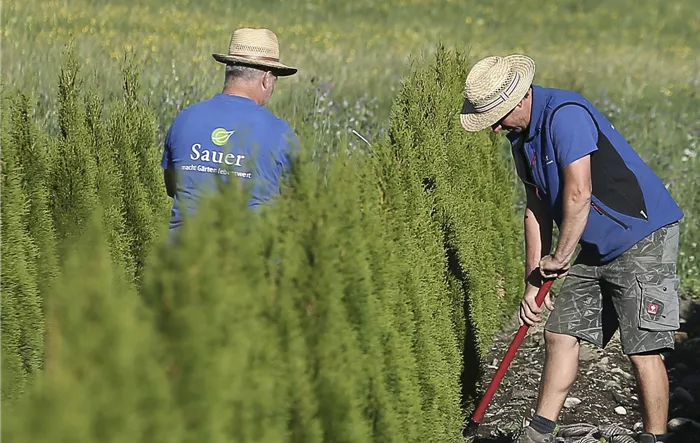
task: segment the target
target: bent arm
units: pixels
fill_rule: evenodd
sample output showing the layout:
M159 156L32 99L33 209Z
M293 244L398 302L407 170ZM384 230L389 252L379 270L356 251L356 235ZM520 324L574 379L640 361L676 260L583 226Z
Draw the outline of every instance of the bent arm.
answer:
M164 148L161 163L163 170L164 183L167 195L172 198L175 198L176 188L176 174L175 167L173 163L172 143L173 131L173 125L169 128L164 141Z
M551 218L546 213L543 202L537 198L533 191L526 187L527 201L524 216L524 225L526 256L526 272L525 277L527 285L535 285L539 274L533 275L533 271L537 268L542 257L549 254L552 242L552 233L553 223Z
M573 162L564 169L563 210L563 218L559 238L553 259L561 263L569 263L584 230L589 216L592 190L590 163L590 155L587 155Z
M174 168L170 165L164 169L164 181L166 192L169 197L174 198L176 190L176 173Z

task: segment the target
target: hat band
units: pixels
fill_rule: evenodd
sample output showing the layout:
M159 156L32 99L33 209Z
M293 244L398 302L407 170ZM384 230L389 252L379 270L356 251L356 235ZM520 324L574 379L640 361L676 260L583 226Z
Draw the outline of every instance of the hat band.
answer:
M261 60L275 62L279 62L279 58L270 57L262 56L257 56L241 54L234 53L229 55L233 56L247 59L256 60Z
M515 73L514 77L511 83L508 88L492 101L489 103L478 107L474 107L475 112L479 113L483 113L489 111L493 109L507 100L514 91L518 84L520 77L519 73Z

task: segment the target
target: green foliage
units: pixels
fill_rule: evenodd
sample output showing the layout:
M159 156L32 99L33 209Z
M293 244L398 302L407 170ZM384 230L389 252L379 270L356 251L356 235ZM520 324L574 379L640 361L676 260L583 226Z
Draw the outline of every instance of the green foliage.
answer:
M470 320L478 332L478 347L484 351L506 315L511 313L521 292L523 274L519 236L520 229L512 205L515 195L510 167L503 161L499 140L484 133L468 134L460 126L458 113L462 105L462 89L468 66L467 60L463 55L440 46L430 67L418 70L406 80L393 108L390 134L398 168L409 176L403 181L414 186L422 182L425 202L421 204L414 200L416 207L429 211L444 244L449 264L444 267L451 282L450 296L455 310L454 325L460 331L464 322L459 309L466 298ZM412 214L411 219L417 221L419 214Z
M80 234L98 204L104 211L103 219L113 259L121 264L127 277L136 280L140 278L146 256L150 246L160 235L169 210L167 196L162 186L162 176L159 165L159 151L155 134L155 124L152 113L138 97L140 90L134 65L126 64L123 70L124 78L123 97L108 108L109 113L105 118L104 101L90 89L85 89L74 48L70 45L65 52L65 59L59 78L59 114L60 132L52 145L57 151L50 154L52 159L48 186L51 199L51 211L59 243L69 245L73 237Z
M96 185L98 173L96 162L90 148L90 137L86 122L85 109L81 99L82 81L79 75L79 62L69 47L59 75L59 112L58 117L60 132L57 138L56 152L52 154L52 165L49 182L49 188L51 195L51 208L57 235L61 244L69 243L83 231L99 201L96 191Z
M159 154L161 150L156 145L155 122L151 111L140 99L141 92L136 67L128 59L123 69L123 97L111 110L107 127L110 135L109 145L112 151L116 153L116 161L123 183L121 188L124 213L124 227L129 241L128 246L135 266L136 278L140 277L149 248L162 232L162 227L169 214L168 198L163 187L163 180Z
M269 442L283 440L287 424L285 388L288 382L280 347L281 343L274 318L270 316L274 301L269 292L265 262L265 238L270 235L256 229L254 217L245 207L245 202L235 186L226 186L221 193L204 204L197 219L192 219L175 244L162 246L145 279L143 295L156 314L158 328L167 352L173 390L185 432L184 442L211 441Z
M219 190L206 198L172 243L159 234L167 227L152 116L140 99L133 65L125 70L123 98L107 107L95 93L77 91L76 60L69 58L62 74L61 122L64 132L44 145L53 148L47 197L54 222L61 266L58 279L44 288L8 289L17 294L3 311L8 317L4 357L11 374L6 389L14 389L26 356L24 330L44 318L19 318L29 305L27 294L47 300L46 368L32 388L10 407L6 438L21 442L69 438L76 442L108 441L255 442L459 442L464 416L461 385L477 381L462 375L465 360L473 367L520 290L507 273L518 272L518 244L505 230L514 230L508 169L499 162L496 139L463 133L457 120L462 58L441 49L436 59L409 77L395 104L389 136L378 140L369 150L346 151L347 139L314 132L293 115L305 146L281 195L271 206L252 211L247 208L248 189L222 182ZM30 208L20 203L3 209L3 223L19 241L2 245L15 260L4 283L36 281L35 252L16 245L33 245L27 221ZM24 202L21 167L11 154L3 168L3 199ZM28 143L16 135L9 153ZM480 348L467 352L477 329ZM21 133L3 126L3 143L10 134ZM25 125L28 120L14 119L12 125Z
M46 368L31 391L18 402L4 409L3 439L20 443L43 441L99 442L138 441L160 443L179 441L181 433L180 421L174 413L164 360L164 352L155 332L151 315L141 302L134 288L120 269L112 263L102 222L96 213L85 225L85 229L62 261L61 272L58 283L50 290L47 312L48 330Z
M119 151L115 150L110 141L110 136L103 121L104 106L103 99L94 92L88 91L85 96L86 123L90 137L90 145L95 157L97 167L100 172L96 178L96 191L103 210L103 220L108 243L111 247L111 254L114 262L121 264L126 276L131 276L135 274L135 266L132 257L127 228L124 221L125 203L125 196L122 188L125 182L118 164Z
M36 247L36 254L32 259L36 264L36 278L39 292L44 293L48 290L58 271L56 244L56 237L49 207L49 194L47 186L47 178L50 170L48 154L47 137L34 123L30 117L32 110L27 96L21 93L17 93L13 100L10 112L10 120L9 137L3 145L16 155L16 159L20 163L22 188L30 206L25 214L28 233L33 243Z
M320 408L319 413L323 431L323 441L354 442L366 442L371 432L363 410L368 387L363 364L364 357L360 347L358 332L351 323L348 311L343 299L350 296L346 293L344 275L340 266L344 251L340 243L345 235L339 220L344 215L338 206L348 197L337 194L340 188L335 180L343 180L330 172L330 182L324 187L319 174L311 164L306 167L295 184L295 198L288 203L287 214L296 218L296 223L290 225L285 237L292 248L300 247L303 253L300 272L296 277L300 288L307 296L306 340L312 364L310 368ZM286 258L282 256L281 267L285 266Z
M1 142L3 149L1 167L1 189L2 211L1 220L2 230L0 278L0 288L2 295L1 325L2 329L2 398L11 400L19 397L42 366L44 342L43 334L44 328L41 299L39 294L37 260L40 253L32 238L28 221L31 206L28 195L23 187L24 174L20 152L10 136L9 125L12 119L2 118ZM1 114L6 115L11 112L7 97L3 93Z
M370 258L371 250L382 242L379 229L386 224L384 219L376 217L376 194L362 195L363 191L370 192L377 187L372 177L366 172L362 175L355 162L338 163L332 172L329 187L337 190L333 199L327 203L335 206L335 211L330 212L334 219L328 221L338 227L338 233L332 237L337 243L339 262L340 281L348 319L356 332L364 358L360 361L363 371L359 395L363 393L368 397L364 412L372 431L373 440L377 442L402 441L396 402L392 402L390 390L386 383L386 370L382 346L383 338L390 331L392 316L382 309L380 290L373 280L372 265ZM348 170L344 174L340 171L341 167Z
M102 99L91 91L85 91L79 73L79 62L69 46L59 77L59 120L61 132L53 136L46 134L34 122L35 113L27 93L3 91L2 125L3 221L2 261L3 315L3 394L6 399L14 398L43 364L44 313L42 307L58 274L58 265L85 231L96 209L100 208L112 260L130 282L137 280L147 250L164 226L168 210L165 194L158 182L160 176L154 122L145 105L138 103L134 90L137 83L134 74L125 74L125 105L113 112L113 121L126 120L130 125L106 129ZM130 167L117 162L125 156L133 161ZM121 169L129 169L137 173L125 179ZM143 217L131 217L139 208ZM126 137L131 144L119 144ZM128 209L125 201L131 198Z

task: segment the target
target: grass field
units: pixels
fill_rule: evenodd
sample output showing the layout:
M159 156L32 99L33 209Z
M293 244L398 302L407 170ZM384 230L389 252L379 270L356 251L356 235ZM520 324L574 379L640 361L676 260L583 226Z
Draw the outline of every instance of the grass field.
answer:
M35 94L40 119L51 129L55 127L56 82L64 44L73 38L83 65L83 74L108 95L120 88L120 65L125 53L133 53L142 66L141 81L163 129L179 109L220 90L224 69L211 58L211 52L225 52L232 30L241 26L267 27L279 34L282 61L300 68L298 76L280 81L271 108L282 114L296 95L315 94L315 112L327 112L337 131L355 127L371 140L381 132L397 87L415 57L434 51L437 43L463 48L476 58L489 54L527 53L537 61L537 84L576 89L601 106L617 126L663 178L686 213L680 264L685 292L700 293L700 269L697 264L700 214L700 202L693 184L700 174L696 153L700 147L700 75L700 11L693 0L564 0L550 3L537 0L505 0L486 2L471 0L349 0L234 0L225 2L206 0L152 0L144 2L75 0L71 1L6 0L2 4L2 76L6 86L16 86Z

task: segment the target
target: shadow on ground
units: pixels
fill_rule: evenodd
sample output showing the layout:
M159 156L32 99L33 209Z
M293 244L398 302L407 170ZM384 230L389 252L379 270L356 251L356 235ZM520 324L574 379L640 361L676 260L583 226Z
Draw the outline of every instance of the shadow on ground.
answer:
M665 354L665 363L668 371L670 387L669 418L669 429L677 429L677 433L685 435L692 435L694 439L689 441L700 441L700 398L700 302L681 301L681 316L682 320L681 329L677 336L676 350Z
M507 434L503 434L500 436L478 437L470 441L473 443L512 443L513 439L513 433L509 433Z

